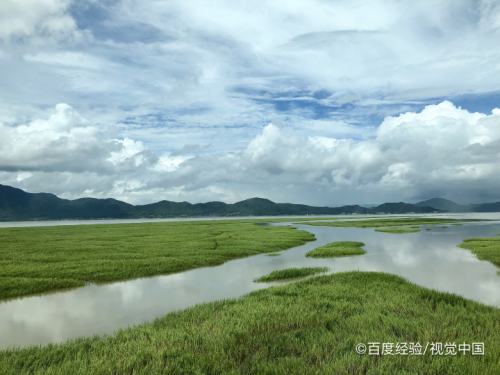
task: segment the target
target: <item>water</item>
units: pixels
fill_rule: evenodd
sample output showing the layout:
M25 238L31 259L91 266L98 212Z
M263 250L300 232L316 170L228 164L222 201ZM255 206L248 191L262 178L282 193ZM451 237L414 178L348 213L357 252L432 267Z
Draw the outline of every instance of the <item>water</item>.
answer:
M52 220L11 221L0 221L0 228L25 227L53 226L70 225L120 224L124 224L158 222L166 222L193 221L234 220L257 219L264 219L269 218L274 219L278 218L282 219L290 218L294 219L301 218L329 218L333 217L346 218L361 218L369 216L367 215L316 215L312 216L308 215L295 215L291 216L239 216L235 217L225 216L203 217L169 218L146 218L124 219L100 219L80 220L76 219Z
M399 275L417 284L442 291L452 292L489 305L500 306L500 277L495 266L488 262L480 261L470 252L456 247L465 238L481 236L494 236L500 234L500 223L472 223L461 226L446 226L430 227L420 233L406 234L391 234L375 232L371 229L320 227L297 225L299 229L307 230L315 234L316 241L290 249L275 257L264 254L236 260L214 267L201 268L176 274L138 279L101 285L92 285L68 291L18 299L0 303L0 348L60 342L77 337L112 333L118 329L145 322L164 315L169 312L186 308L199 303L240 296L257 289L268 287L270 284L254 283L254 279L277 269L310 266L326 266L333 272L357 270L364 271L381 271ZM366 242L367 254L360 256L325 259L305 258L305 252L331 241L354 240Z
M146 218L124 219L113 219L73 220L69 219L59 220L42 220L20 221L0 221L0 228L21 227L56 226L67 225L80 225L111 224L141 223L152 222L164 222L222 220L263 219L269 218L274 219L278 218L283 219L289 218L293 219L302 218L317 218L321 219L328 218L340 218L344 220L353 220L367 218L373 218L373 215L355 214L353 215L295 215L289 216L285 215L279 216L246 216L230 217L226 216L173 218ZM419 214L418 217L423 217L460 218L464 217L476 219L492 220L500 220L500 213L470 213L466 214ZM402 215L395 214L391 215L377 215L377 217L406 217L410 215Z

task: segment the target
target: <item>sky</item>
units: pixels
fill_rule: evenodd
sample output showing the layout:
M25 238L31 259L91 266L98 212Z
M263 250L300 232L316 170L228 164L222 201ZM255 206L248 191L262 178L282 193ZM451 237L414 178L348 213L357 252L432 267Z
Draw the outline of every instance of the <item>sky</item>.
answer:
M0 5L0 183L35 192L50 192L69 199L87 196L100 198L111 197L137 204L164 200L202 202L217 200L231 202L258 196L276 201L319 205L372 204L388 201L416 201L438 196L465 202L500 201L500 2L493 0L262 0L257 3L249 0L1 0Z

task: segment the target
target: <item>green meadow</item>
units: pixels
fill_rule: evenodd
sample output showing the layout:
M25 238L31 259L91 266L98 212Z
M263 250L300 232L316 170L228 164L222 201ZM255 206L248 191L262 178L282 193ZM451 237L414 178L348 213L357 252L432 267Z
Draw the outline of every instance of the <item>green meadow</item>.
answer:
M361 255L367 253L363 248L364 244L363 242L349 241L340 241L338 242L333 242L316 248L312 250L305 255L308 257L322 258L335 257L346 256Z
M105 225L88 225L18 228L0 228L0 299L3 299L81 286L89 282L98 283L178 272L198 267L217 265L232 259L263 253L270 253L299 245L314 239L312 234L289 227L266 226L247 221L199 221L195 222L175 222Z
M414 374L445 375L468 374L497 375L500 371L500 310L473 302L454 295L429 290L415 285L395 276L379 273L350 272L315 277L286 285L268 288L237 299L199 305L181 312L170 314L154 322L123 330L112 336L85 338L63 344L0 352L0 367L5 375L32 374L152 374ZM355 350L357 343L417 343L427 349L426 354L375 355L357 354ZM434 342L458 344L477 342L484 343L484 355L463 354L455 350L456 355L432 354L428 346Z
M303 267L301 268L291 268L279 270L274 271L255 280L257 282L262 282L279 281L305 277L329 271L327 267Z
M467 249L474 253L479 259L489 261L494 264L498 267L500 267L500 235L499 237L487 238L477 238L467 239L462 243L459 246L465 249Z

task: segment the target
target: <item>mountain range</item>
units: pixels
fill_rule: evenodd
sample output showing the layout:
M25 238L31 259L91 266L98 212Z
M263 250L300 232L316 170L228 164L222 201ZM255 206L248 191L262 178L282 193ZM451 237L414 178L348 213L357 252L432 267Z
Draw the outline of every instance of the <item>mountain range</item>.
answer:
M29 193L17 188L4 185L0 185L0 220L37 220L135 218L203 217L218 216L253 216L276 215L324 215L347 214L396 214L419 213L460 212L500 212L500 202L475 205L461 205L449 200L439 198L435 198L413 204L401 202L393 203L386 203L373 207L364 207L357 205L351 205L336 207L321 207L287 203L276 203L267 199L259 198L252 198L232 204L217 201L204 203L197 203L165 201L143 205L134 205L114 199L81 198L73 200L63 199L48 193Z

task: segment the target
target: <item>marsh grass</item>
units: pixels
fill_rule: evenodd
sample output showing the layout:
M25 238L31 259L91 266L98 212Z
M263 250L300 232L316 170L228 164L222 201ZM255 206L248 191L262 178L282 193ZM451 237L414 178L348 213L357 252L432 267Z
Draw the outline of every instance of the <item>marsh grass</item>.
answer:
M500 237L493 237L491 238L473 238L464 240L459 246L460 247L469 250L475 254L479 259L489 261L494 264L498 267L500 267Z
M257 282L261 282L280 281L293 279L297 278L301 278L329 271L327 267L304 267L302 268L291 268L273 271L270 273L255 280Z
M97 283L178 272L193 268L220 264L231 259L262 253L275 252L299 245L314 239L313 234L287 227L257 225L249 221L200 221L196 222L179 222L102 225L86 225L20 228L0 228L0 299L4 299L26 295L82 286L89 282Z
M155 322L127 329L111 336L81 339L64 344L0 352L0 368L5 375L42 374L60 375L99 374L367 374L467 374L498 375L500 371L500 310L473 302L451 294L437 292L414 285L396 276L378 273L349 272L312 278L287 285L268 288L238 299L199 305L181 312L169 314ZM425 346L427 342L447 342L456 343L485 342L485 356L457 355L452 356L436 355L414 356L406 355L380 356L355 354L355 344L368 342L417 342Z
M420 232L420 227L418 226L389 226L387 227L378 227L374 230L378 232L397 234L416 233Z
M276 256L280 256L281 254L281 252L274 252L266 254L268 256L274 257Z
M314 249L310 251L305 255L308 257L322 258L335 257L346 256L361 255L367 252L362 248L365 244L363 242L347 241L341 241L339 242L335 242L329 243L325 245Z
M301 223L301 224L317 226L346 227L369 228L374 228L380 232L393 233L408 233L413 232L420 231L420 225L456 224L469 221L477 221L475 220L448 219L440 218L411 218L405 217L403 218L386 218L378 219L378 218L366 220L348 220L324 221L310 221Z

